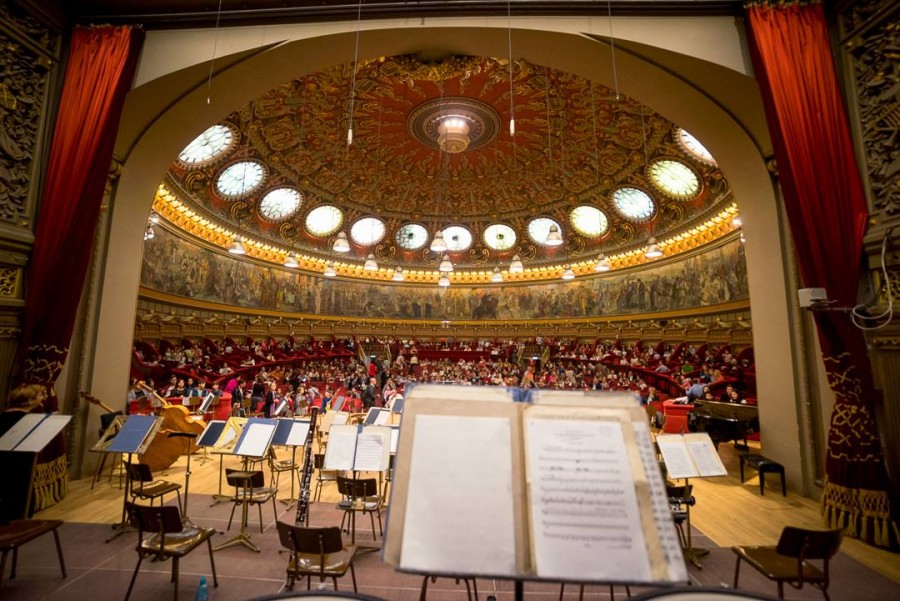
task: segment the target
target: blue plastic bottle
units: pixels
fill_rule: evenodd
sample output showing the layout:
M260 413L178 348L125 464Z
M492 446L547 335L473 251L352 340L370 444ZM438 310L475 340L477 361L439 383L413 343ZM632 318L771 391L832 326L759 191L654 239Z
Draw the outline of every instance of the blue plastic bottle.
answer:
M208 601L209 597L208 590L207 580L205 576L201 576L199 584L195 594L195 601Z

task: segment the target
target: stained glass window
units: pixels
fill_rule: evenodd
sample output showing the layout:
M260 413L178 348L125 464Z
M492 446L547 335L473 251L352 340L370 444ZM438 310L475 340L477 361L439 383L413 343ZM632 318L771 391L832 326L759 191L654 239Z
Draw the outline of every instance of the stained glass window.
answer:
M690 167L678 161L667 159L654 161L650 166L649 174L651 180L660 190L673 197L683 200L694 198L700 192L700 180Z
M343 222L343 213L339 208L329 205L322 205L310 211L306 218L305 226L308 232L314 236L325 236L330 234L337 230Z
M507 250L515 245L517 239L516 232L510 226L503 224L492 224L485 229L484 234L484 241L487 246L495 250Z
M587 237L595 237L600 236L606 232L609 226L608 218L604 212L594 206L588 205L582 205L573 209L570 213L570 221L575 230Z
M428 231L421 225L413 223L409 223L404 225L398 229L395 236L397 244L403 248L409 250L415 250L423 247L428 240Z
M216 181L216 189L222 195L228 197L239 197L251 191L259 186L263 180L265 171L261 163L254 161L242 161L230 165L220 173Z
M697 158L712 164L716 164L713 156L702 144L699 140L684 129L679 129L678 134L678 140L686 150Z
M534 243L547 246L547 240L551 226L556 226L561 234L562 230L559 225L555 220L545 217L539 217L531 220L528 224L527 231L529 236Z
M209 128L192 141L179 155L179 160L188 165L199 165L207 162L223 154L231 145L235 138L233 130L225 125L217 124Z
M645 220L653 215L655 208L654 202L647 193L640 189L629 187L625 187L615 190L612 196L614 206L624 217L635 220Z
M367 246L375 244L383 239L385 232L385 224L379 219L372 217L366 217L355 222L351 228L350 234L354 242L362 246Z
M276 221L284 219L294 214L300 206L302 199L302 195L297 190L290 188L276 188L267 193L260 202L259 209L260 214L264 217L271 220Z
M460 251L468 249L471 246L473 238L469 230L461 226L450 226L444 230L443 235L446 245L450 251Z

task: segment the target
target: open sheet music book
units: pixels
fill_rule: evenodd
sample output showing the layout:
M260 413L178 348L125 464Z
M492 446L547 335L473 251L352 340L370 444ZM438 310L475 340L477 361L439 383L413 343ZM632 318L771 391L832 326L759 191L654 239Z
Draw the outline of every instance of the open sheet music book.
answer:
M436 574L591 582L654 583L687 581L687 574L649 432L646 414L632 394L542 391L526 396L529 402L512 402L519 392L497 388L418 385L406 397L391 496L391 514L384 544L384 560L402 570Z
M42 450L71 420L71 416L63 415L39 414L26 414L0 438L0 451L32 452L36 453Z
M149 415L129 415L123 426L106 449L109 452L130 453L143 454L149 446L163 422L163 418Z
M682 434L658 435L656 439L670 478L674 479L723 476L728 474L708 433L690 433Z
M360 425L332 425L329 432L329 439L324 460L324 469L329 470L352 471L384 471L389 468L391 431L390 426Z

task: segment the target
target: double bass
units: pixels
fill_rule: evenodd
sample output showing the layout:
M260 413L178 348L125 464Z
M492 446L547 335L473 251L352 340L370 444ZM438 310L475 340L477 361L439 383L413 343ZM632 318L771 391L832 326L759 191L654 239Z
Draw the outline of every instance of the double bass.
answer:
M163 417L164 420L160 428L159 434L165 435L168 442L181 450L180 454L195 453L198 449L195 439L191 439L189 449L182 440L167 437L169 432L182 432L193 433L199 436L205 431L205 424L201 416L191 415L190 410L183 406L170 403L144 382L137 382L137 387L152 395L159 407L158 416ZM173 459L168 463L159 468L154 468L155 453L154 448L157 444L156 438L143 456L143 462L150 464L151 469L162 469L172 464L178 456ZM157 439L161 437L157 434Z

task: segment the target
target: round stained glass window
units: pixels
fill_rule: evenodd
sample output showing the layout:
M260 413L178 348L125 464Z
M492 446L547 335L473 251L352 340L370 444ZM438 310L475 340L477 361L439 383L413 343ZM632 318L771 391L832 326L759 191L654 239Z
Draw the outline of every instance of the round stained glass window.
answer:
M385 224L379 219L371 217L361 219L354 223L350 230L350 234L352 238L358 245L365 246L373 245L382 240L385 234Z
M179 160L188 165L200 165L222 155L231 145L235 137L233 130L225 125L217 124L209 128L192 141L178 156Z
M300 206L302 199L300 192L291 188L276 188L267 193L260 202L259 209L260 214L265 218L274 221L282 220L294 214Z
M484 241L486 245L492 249L500 251L509 249L515 245L517 238L515 231L510 226L503 224L494 224L487 227L484 232Z
M220 173L216 181L216 189L222 195L228 197L239 197L251 191L260 185L263 180L265 172L262 164L254 161L242 161L230 165Z
M648 194L642 190L630 187L625 187L615 190L612 196L614 206L624 217L635 220L645 220L653 215L655 208L654 202Z
M395 235L396 241L399 246L408 250L415 250L423 247L428 240L428 231L421 225L413 223L409 223L404 225L398 229Z
M466 250L471 246L473 239L472 235L469 230L461 226L450 226L444 230L443 235L444 239L449 251L453 252Z
M678 129L678 139L681 144L690 154L699 159L714 165L717 163L710 152L703 146L699 140L684 129Z
M608 219L605 213L596 207L589 205L584 205L574 208L570 213L570 220L574 229L583 235L589 237L595 237L600 236L608 230L609 224Z
M663 192L677 199L686 200L696 197L700 190L700 183L699 179L692 169L685 164L678 161L667 159L663 159L654 162L650 165L649 174L651 181Z
M329 205L322 205L310 211L306 218L305 226L308 232L314 236L325 236L334 232L340 227L343 222L343 213L339 208Z
M562 235L562 230L560 226L555 220L545 217L539 217L529 221L527 228L528 235L534 243L544 246L548 246L547 239L550 232L550 228L555 225Z

